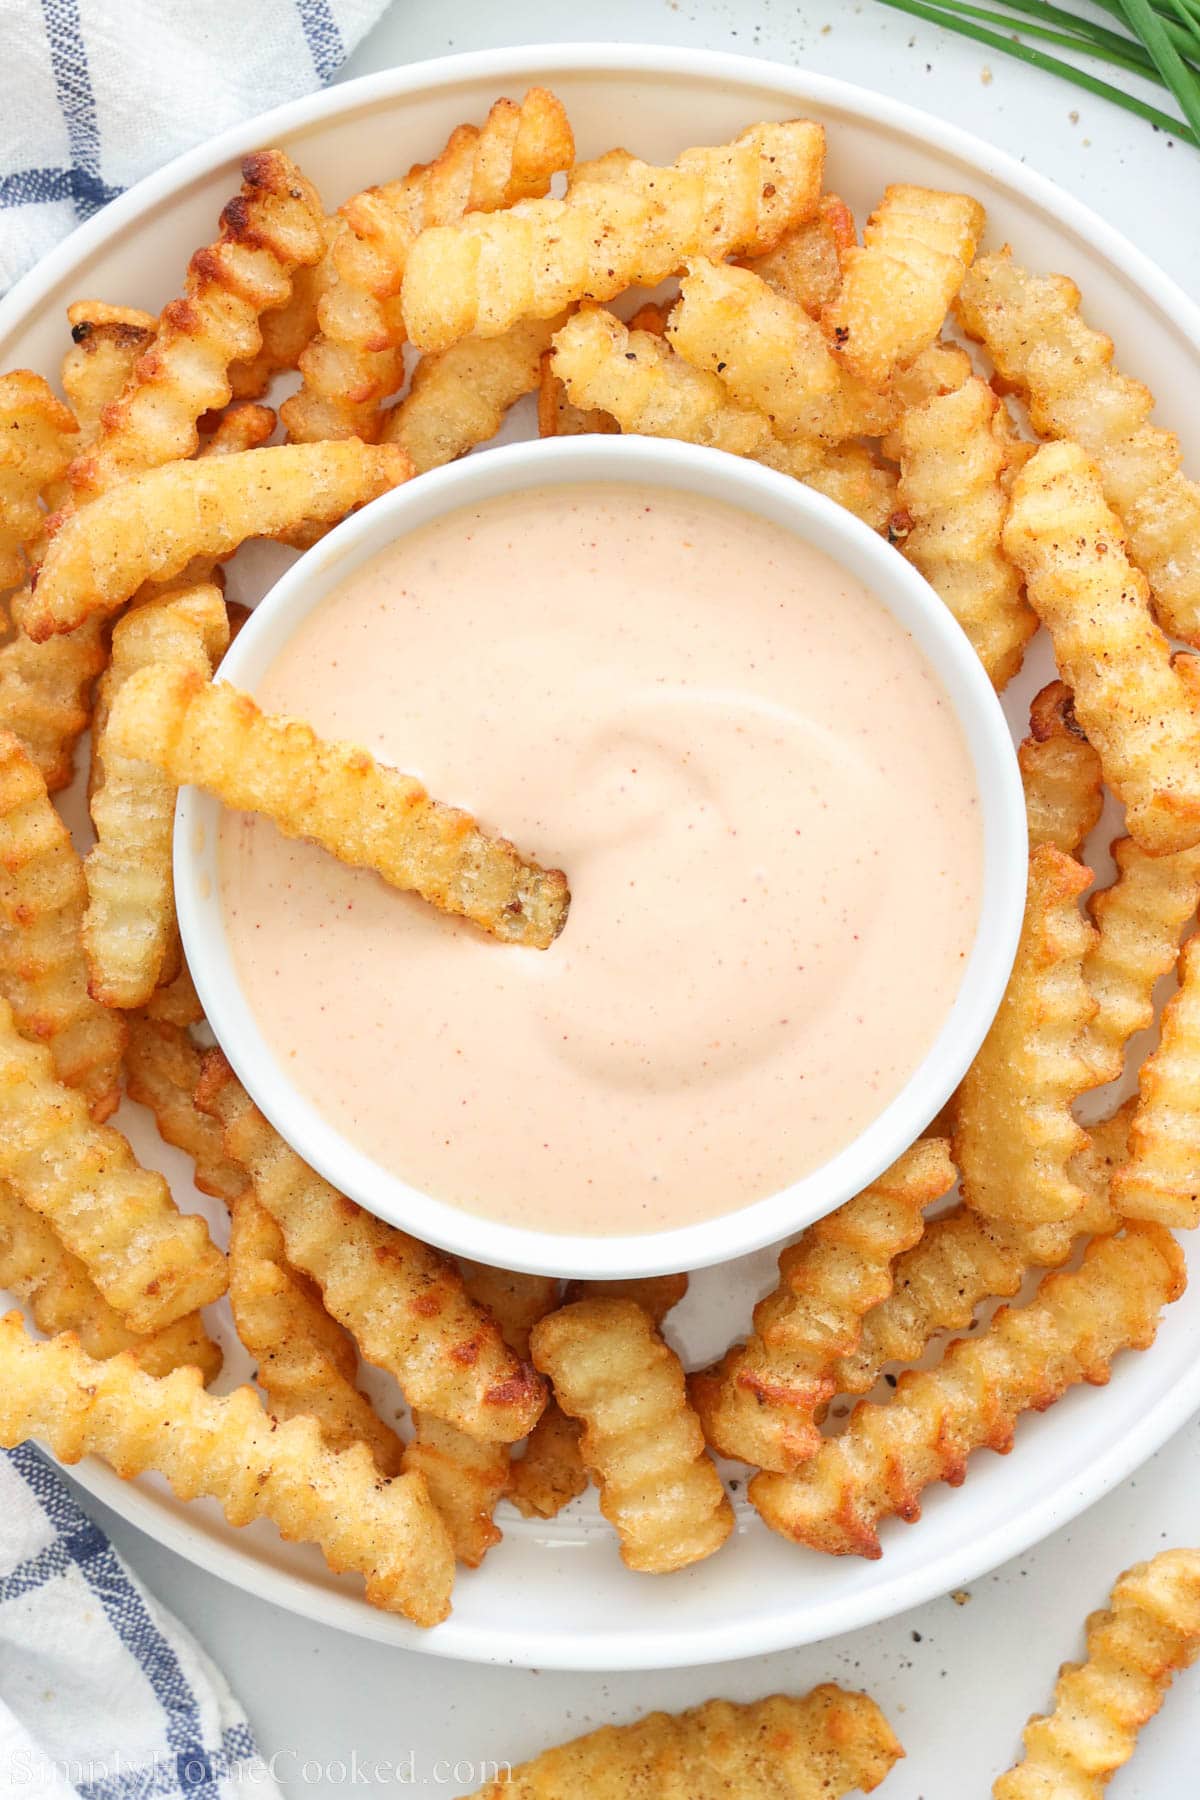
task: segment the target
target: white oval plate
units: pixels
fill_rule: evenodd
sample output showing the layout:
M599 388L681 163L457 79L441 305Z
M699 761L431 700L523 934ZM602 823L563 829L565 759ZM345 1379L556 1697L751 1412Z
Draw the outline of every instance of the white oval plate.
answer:
M1022 260L1076 277L1090 317L1117 338L1122 364L1164 396L1163 417L1200 461L1200 313L1160 271L1087 209L1001 153L901 104L829 79L733 56L640 46L574 45L497 51L430 62L370 77L278 110L178 159L92 219L0 303L0 367L26 364L54 375L64 346L66 303L87 295L156 309L178 290L187 254L210 237L218 208L237 184L237 158L259 144L286 141L330 203L430 156L459 121L481 118L495 96L541 81L563 96L584 157L621 142L645 157L668 160L686 145L720 141L760 118L811 114L830 126L829 183L863 216L888 180L966 187L988 205L990 243L1011 240ZM315 1550L283 1544L268 1525L234 1532L211 1503L182 1507L155 1478L125 1484L92 1460L73 1471L87 1489L156 1538L214 1573L281 1606L361 1635L450 1658L568 1669L625 1669L697 1665L814 1641L875 1621L966 1583L1049 1534L1123 1479L1200 1406L1200 1285L1170 1311L1153 1351L1120 1359L1107 1392L1077 1389L1047 1415L1022 1421L1012 1457L976 1456L963 1490L933 1489L919 1524L887 1528L882 1561L829 1560L784 1544L739 1507L739 1532L717 1557L663 1580L629 1574L589 1498L548 1525L534 1526L502 1507L505 1538L478 1572L460 1575L451 1620L427 1634L365 1606L353 1581L331 1577ZM774 1259L766 1252L698 1275L669 1332L692 1365L713 1357L744 1325L752 1300L770 1285ZM126 1103L122 1120L144 1155L166 1171L186 1205L193 1192L184 1158L162 1147L142 1110ZM1050 676L1042 644L1005 702L1018 736L1030 694ZM235 595L255 599L278 562L253 550L235 564ZM249 1376L248 1362L219 1312L215 1324L228 1350L222 1387ZM527 435L528 422L517 420L504 435Z

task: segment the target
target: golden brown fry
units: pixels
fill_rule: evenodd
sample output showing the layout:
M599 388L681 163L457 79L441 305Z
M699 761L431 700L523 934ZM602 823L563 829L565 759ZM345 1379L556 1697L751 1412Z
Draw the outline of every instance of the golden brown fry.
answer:
M907 369L897 372L889 386L896 422L881 440L883 455L898 462L900 458L899 428L908 412L922 407L935 398L953 393L973 377L971 359L962 347L943 339L938 339L924 350ZM1011 458L1015 453L1007 435L1012 426L1007 410L1003 408L996 413L996 430L1005 435L1006 451Z
M196 1107L194 1097L202 1071L203 1055L183 1026L138 1012L129 1016L125 1063L129 1097L152 1110L161 1139L185 1152L193 1160L195 1184L200 1191L233 1202L247 1187L247 1177L240 1165L225 1156L222 1129L216 1121Z
M135 673L117 695L109 723L109 742L122 753L151 761L180 785L192 783L217 794L225 806L265 814L284 835L309 839L351 865L372 868L394 886L416 892L443 910L463 915L507 942L546 949L563 928L570 899L564 875L522 858L507 840L488 836L468 814L430 799L417 780L376 762L367 752L349 744L320 740L304 722L263 715L250 697L224 683L212 684L187 669L164 664Z
M1139 1075L1139 1102L1130 1127L1129 1160L1113 1177L1113 1203L1125 1217L1153 1220L1188 1229L1200 1224L1200 936L1193 936L1184 947L1179 960L1180 987L1163 1012L1159 1047L1142 1065Z
M581 1456L600 1486L600 1508L619 1533L622 1559L631 1569L663 1574L713 1554L733 1528L733 1514L716 1470L705 1451L700 1422L688 1404L682 1366L661 1339L647 1313L631 1299L588 1299L569 1305L541 1320L531 1340L535 1366L551 1378L561 1410L583 1421Z
M0 1001L0 1180L8 1181L23 1201L47 1219L67 1248L80 1258L105 1298L137 1332L154 1332L220 1296L225 1290L225 1260L210 1242L203 1218L178 1213L163 1177L139 1167L125 1138L113 1128L91 1123L83 1096L55 1080L49 1050L21 1038L8 1004Z
M686 1795L688 1800L839 1800L852 1791L873 1792L904 1752L877 1706L867 1697L825 1683L801 1699L780 1694L746 1705L715 1699L681 1714L652 1713L629 1725L602 1728L517 1766L478 1790L469 1800L626 1800Z
M12 1009L21 1032L49 1047L57 1077L79 1091L95 1119L107 1118L119 1102L124 1023L91 998L81 933L86 899L83 868L67 830L53 806L36 765L13 734L0 729L0 993Z
M522 1457L512 1463L510 1498L523 1515L550 1518L587 1489L589 1479L580 1450L581 1424L565 1415L552 1397L528 1441ZM686 1273L656 1277L569 1282L565 1291L566 1304L585 1298L615 1298L635 1300L656 1325L660 1327L667 1313L684 1298L689 1284Z
M101 428L104 409L121 394L141 356L150 348L158 326L155 316L137 309L112 306L100 301L81 301L67 307L72 342L62 362L61 383L81 432L77 452L89 447Z
M180 1499L212 1496L235 1526L269 1517L285 1539L317 1543L334 1572L352 1570L364 1576L368 1602L428 1626L447 1616L454 1568L451 1546L420 1478L405 1475L383 1483L364 1445L337 1454L324 1447L313 1419L271 1420L249 1387L219 1398L204 1392L198 1370L184 1368L158 1379L142 1372L127 1354L99 1362L85 1356L70 1333L43 1344L30 1341L16 1312L0 1320L0 1442L9 1447L36 1436L62 1461L72 1463L93 1452L127 1480L151 1468L162 1474Z
M997 1779L992 1790L994 1800L1044 1800L1060 1795L1075 1800L1099 1800L1112 1775L1132 1757L1140 1730L1160 1709L1175 1673L1193 1664L1200 1650L1200 1550L1169 1550L1124 1572L1115 1584L1108 1609L1094 1613L1087 1620L1087 1660L1082 1664L1064 1663L1056 1683L1054 1712L1031 1718L1024 1733L1025 1754L1020 1763Z
M794 227L766 254L744 260L741 265L752 270L779 294L801 306L812 319L819 319L822 309L833 301L841 286L843 254L857 241L853 214L838 196L826 193L821 199L816 217Z
M73 463L70 476L77 501L92 499L122 482L194 453L198 444L197 421L204 413L224 407L231 397L230 364L255 355L261 347L260 314L287 301L296 269L317 262L323 251L323 213L316 192L284 152L268 148L244 159L242 191L223 209L219 239L192 257L184 296L170 303L159 318L154 344L139 361L124 392L105 409L99 436Z
M1185 475L1177 437L1149 421L1155 402L1150 390L1114 368L1112 340L1088 326L1080 315L1080 293L1072 282L1062 275L1036 276L1013 262L1008 249L979 258L964 281L957 308L968 333L984 342L1001 375L1026 398L1034 427L1043 435L1076 441L1096 464L1108 504L1119 514L1129 535L1132 558L1148 576L1159 621L1166 632L1200 644L1200 484Z
M170 982L157 990L143 1010L146 1017L183 1028L201 1023L205 1017L189 971L185 964Z
M632 285L656 286L693 255L762 254L818 207L824 154L824 131L808 121L754 125L730 145L686 151L666 170L628 159L603 180L575 180L566 198L523 201L501 213L467 215L459 224L424 231L410 249L402 297L404 320L411 341L423 350L442 350L465 335L498 336L522 316L548 317L580 299L607 300Z
M288 1264L281 1229L251 1193L243 1191L231 1204L232 1225L229 1252L229 1296L238 1335L257 1365L256 1373L272 1415L281 1420L307 1415L315 1419L324 1442L335 1452L359 1442L366 1445L380 1473L387 1478L401 1471L404 1447L397 1435L379 1417L355 1384L359 1360L350 1336L329 1316L315 1287Z
M876 434L886 429L894 417L894 404L846 374L831 352L823 334L801 306L777 292L751 270L694 257L687 262L679 300L666 327L671 344L692 366L718 375L734 400L762 412L779 438L809 442L820 440L836 445L860 433Z
M590 1481L579 1446L583 1428L579 1421L568 1417L552 1397L529 1437L523 1454L511 1463L508 1496L524 1517L554 1518L566 1505L586 1491Z
M320 330L298 359L304 382L281 412L292 441L357 436L372 442L379 436L381 403L402 385L404 327L399 297L412 244L425 228L455 224L464 214L485 215L519 200L546 194L553 174L570 166L575 152L571 130L561 103L543 88L532 88L519 105L504 98L495 103L482 127L459 126L433 164L416 166L403 179L364 191L346 203L332 226L317 305Z
M405 1452L405 1466L422 1471L435 1504L448 1525L458 1558L469 1566L478 1567L488 1549L499 1542L502 1534L493 1521L494 1508L509 1487L511 1457L508 1443L486 1443L425 1412L413 1411L414 1438ZM486 1309L497 1323L507 1347L523 1362L529 1361L531 1328L556 1305L559 1283L555 1278L530 1275L463 1261L461 1266L465 1290L475 1304ZM533 1432L539 1433L546 1418L545 1412Z
M1085 1048L1096 1086L1117 1078L1123 1070L1127 1045L1134 1034L1153 1025L1155 983L1175 967L1181 938L1200 901L1200 847L1162 856L1149 856L1127 837L1112 844L1117 873L1112 885L1092 896L1087 907L1099 934L1084 963L1084 976L1099 1005L1086 1035Z
M254 1107L219 1050L207 1053L196 1103L223 1124L226 1153L246 1169L255 1196L282 1228L288 1261L316 1281L330 1314L352 1334L364 1358L392 1372L410 1402L483 1440L516 1441L531 1429L542 1409L545 1388L533 1371L506 1350L496 1323L468 1300L458 1270L440 1253L363 1212L304 1164Z
M1127 1103L1108 1118L1088 1128L1087 1145L1071 1163L1071 1174L1088 1196L1084 1208L1068 1226L1025 1233L1020 1228L982 1219L962 1204L929 1221L920 1240L894 1262L892 1292L866 1315L857 1347L835 1360L830 1373L835 1392L857 1395L869 1392L889 1363L914 1363L938 1333L968 1328L977 1307L988 1298L1013 1298L1034 1268L1058 1266L1070 1256L1076 1232L1099 1236L1119 1229L1120 1221L1109 1201L1112 1171L1124 1160L1132 1103Z
M45 519L39 497L46 487L61 480L72 456L72 440L79 428L73 413L56 397L43 377L25 369L0 375L0 591L20 584L26 573L25 549L40 537Z
M89 723L91 686L107 660L98 617L68 636L38 645L18 630L0 648L0 726L17 734L38 766L51 793L66 787L72 781L74 744ZM80 426L80 448L94 439L104 407L119 394L138 359L153 338L156 321L149 315L96 302L79 302L68 309L74 342L63 363L62 382ZM62 504L64 482L56 485L55 504Z
M206 1383L220 1373L222 1354L208 1336L199 1313L193 1313L149 1336L133 1333L98 1291L83 1264L64 1247L46 1221L19 1199L11 1186L0 1180L0 1287L27 1305L37 1328L49 1337L68 1330L76 1333L87 1354L102 1360L127 1349L141 1370L159 1376L187 1363L198 1366Z
M181 574L194 557L225 557L249 537L278 537L307 522L331 523L410 477L411 464L395 446L365 446L352 439L345 443L277 446L171 464L125 481L86 507L64 516L53 534L35 591L19 596L13 613L35 642L77 628L94 614L112 614L146 582L165 582Z
M201 456L227 455L261 447L269 441L276 427L276 413L269 407L254 403L238 401L230 405L217 415L211 429L201 436L197 454Z
M1076 443L1044 444L1019 473L1013 486L1011 511L1004 532L1004 549L1025 573L1029 599L1050 632L1061 673L1071 687L1080 724L1101 756L1107 782L1125 803L1129 833L1152 855L1185 849L1200 841L1200 705L1171 658L1168 643L1150 616L1148 583L1129 560L1120 522L1106 504L1096 470Z
M568 1282L564 1297L567 1304L583 1298L599 1299L626 1299L635 1301L649 1316L656 1327L661 1326L666 1316L687 1294L690 1279L685 1272L654 1277L632 1278Z
M563 322L563 314L547 320L521 319L502 335L491 339L466 338L439 355L425 356L417 365L407 397L385 415L382 439L403 449L419 474L451 461L495 435L511 405L538 386L543 356L548 352L553 335Z
M1030 734L1019 747L1018 756L1024 785L1031 849L1048 842L1067 855L1077 857L1100 816L1103 805L1101 761L1077 723L1070 689L1059 680L1042 689L1030 705Z
M784 443L774 435L764 414L736 403L718 376L694 368L651 333L629 331L612 315L598 308L578 312L555 337L554 370L562 379L572 403L584 408L599 408L614 416L623 431L684 440L746 456L825 491L878 530L894 508L894 478L874 467L867 452L857 445L829 449L805 442Z
M553 350L542 356L540 367L537 410L539 438L563 436L617 434L621 428L617 420L609 413L600 408L586 408L575 404L570 398L564 383L555 371Z
M984 208L968 196L900 184L889 186L864 230L862 247L851 247L844 253L842 285L837 296L824 311L822 323L832 345L847 371L880 388L899 370L907 366L937 337L972 260L985 222Z
M1020 668L1026 646L1039 624L1024 596L1021 578L1000 547L1008 501L1001 477L1007 460L1007 442L995 427L1003 406L984 381L972 376L954 391L933 398L905 413L895 433L901 469L897 502L912 523L903 541L903 552L928 580L968 636L994 686L1001 691Z
M770 1528L821 1551L875 1558L881 1554L877 1525L887 1516L916 1521L923 1489L935 1482L961 1483L972 1451L984 1447L1007 1453L1021 1412L1045 1409L1077 1382L1106 1383L1114 1357L1123 1349L1148 1347L1155 1337L1162 1308L1181 1294L1185 1286L1184 1255L1174 1238L1160 1226L1137 1223L1121 1234L1091 1241L1080 1269L1049 1274L1028 1306L1002 1308L978 1335L952 1343L937 1369L903 1372L888 1404L858 1403L843 1436L827 1441L815 1457L794 1475L763 1473L750 1482L750 1498Z
M38 645L18 629L0 647L0 728L16 735L37 765L50 792L67 788L73 778L74 747L89 723L91 687L106 661L101 618L88 619L78 630ZM1 629L6 609L0 608Z
M690 1392L708 1441L719 1453L767 1469L790 1471L812 1456L822 1443L816 1416L837 1391L833 1360L855 1350L867 1314L892 1291L894 1259L917 1243L924 1229L924 1209L954 1186L956 1174L944 1139L920 1140L864 1192L806 1230L779 1258L780 1283L754 1309L754 1332L746 1343L733 1348L718 1367L691 1378Z
M192 670L206 680L230 641L228 619L222 594L214 584L202 584L169 591L131 610L113 629L110 666L102 680L93 744L94 785L89 804L97 839L84 864L88 898L82 929L92 995L107 1006L126 1009L145 1005L160 980L175 934L172 839L177 788L175 782L149 762L119 753L110 733L112 708L122 688L136 671L162 662Z
M560 1282L557 1278L502 1269L462 1259L460 1264L465 1289L472 1302L489 1312L495 1321L508 1348L523 1362L529 1361L530 1335L535 1324L556 1306Z
M501 1540L502 1534L492 1515L508 1486L510 1469L510 1452L507 1444L480 1440L417 1408L412 1414L414 1436L404 1450L403 1468L422 1474L432 1500L447 1527L457 1558L471 1568L480 1566L488 1550Z
M234 401L257 401L266 393L275 375L298 369L300 357L318 331L317 308L332 275L327 258L328 245L337 221L326 217L321 226L325 252L318 263L296 269L293 276L290 296L282 306L269 309L260 316L261 347L255 355L229 364L228 375Z
M1070 1162L1085 1146L1087 1138L1071 1113L1074 1100L1094 1083L1083 1050L1084 1033L1097 1008L1083 978L1083 963L1096 935L1079 910L1078 898L1091 882L1090 871L1048 843L1032 851L1025 918L1011 978L996 1018L957 1094L953 1149L967 1203L983 1217L1027 1228L1064 1225L1082 1210L1087 1196L1070 1174Z

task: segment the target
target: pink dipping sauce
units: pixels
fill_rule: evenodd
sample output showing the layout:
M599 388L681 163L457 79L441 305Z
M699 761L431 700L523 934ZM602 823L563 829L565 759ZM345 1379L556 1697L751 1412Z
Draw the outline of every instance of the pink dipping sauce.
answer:
M954 1001L976 930L983 883L983 826L971 757L947 696L910 637L873 595L829 559L776 525L682 492L592 485L527 492L445 516L391 545L318 606L256 690L261 704L367 747L569 877L573 898L565 932L547 952L508 947L257 819L228 815L221 829L221 888L228 933L247 998L283 1069L336 1129L409 1184L462 1209L527 1228L602 1234L662 1230L738 1209L803 1177L852 1140L897 1094L928 1051Z

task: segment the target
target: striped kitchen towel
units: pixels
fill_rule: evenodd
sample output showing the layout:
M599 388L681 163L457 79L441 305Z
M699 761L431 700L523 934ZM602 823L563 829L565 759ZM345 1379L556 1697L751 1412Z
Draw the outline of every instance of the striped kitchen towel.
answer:
M326 84L384 10L389 0L0 0L0 293L73 227L131 184L181 151L250 116Z
M280 1800L269 1763L260 1756L246 1719L219 1672L179 1623L153 1600L116 1553L105 1534L77 1505L57 1471L34 1447L27 1445L0 1457L0 1794L31 1800L236 1800Z

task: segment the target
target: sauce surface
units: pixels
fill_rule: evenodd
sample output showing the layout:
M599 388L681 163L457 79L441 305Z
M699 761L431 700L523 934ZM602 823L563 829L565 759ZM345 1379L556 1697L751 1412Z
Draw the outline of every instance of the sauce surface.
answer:
M949 700L915 644L874 596L820 552L751 515L680 492L591 485L533 491L448 515L390 546L319 605L258 685L260 704L367 747L569 877L573 902L563 934L547 952L508 947L259 820L230 814L222 823L221 889L229 937L246 995L281 1065L335 1128L411 1185L465 1209L525 1227L604 1234L663 1229L731 1211L789 1185L848 1143L899 1091L931 1045L956 995L976 928L983 878L982 821L972 765Z

